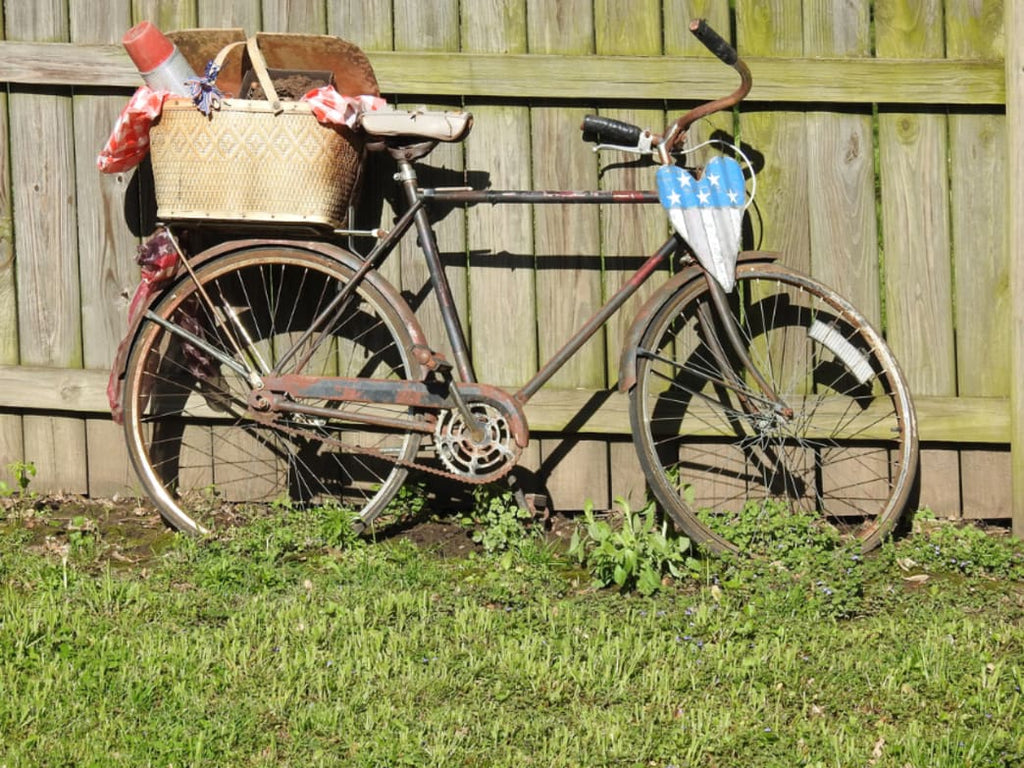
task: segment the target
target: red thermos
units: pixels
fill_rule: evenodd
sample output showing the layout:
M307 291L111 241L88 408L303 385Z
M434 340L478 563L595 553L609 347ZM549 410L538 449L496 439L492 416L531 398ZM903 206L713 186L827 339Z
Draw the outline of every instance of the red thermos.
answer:
M185 81L197 76L177 47L156 27L150 21L143 21L128 30L123 38L123 44L147 85L154 90L167 91L180 96L190 96L191 92Z

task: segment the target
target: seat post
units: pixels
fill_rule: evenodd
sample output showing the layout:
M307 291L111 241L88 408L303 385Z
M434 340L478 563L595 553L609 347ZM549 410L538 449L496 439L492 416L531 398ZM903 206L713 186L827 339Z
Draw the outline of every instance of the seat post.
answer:
M464 332L445 271L440 257L440 253L427 211L423 204L423 198L417 183L417 174L412 162L399 151L391 151L399 167L395 179L403 188L407 205L419 206L414 217L420 248L424 255L447 335L452 348L455 366L461 381L469 383L476 380Z

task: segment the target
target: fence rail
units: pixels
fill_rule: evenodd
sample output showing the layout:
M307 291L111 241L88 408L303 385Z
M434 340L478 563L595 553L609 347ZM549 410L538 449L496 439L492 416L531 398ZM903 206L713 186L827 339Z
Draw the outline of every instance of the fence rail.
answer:
M760 165L758 205L747 244L782 251L786 262L833 285L882 326L917 395L924 442L920 502L946 515L1013 520L1024 534L1024 357L1021 302L1024 274L1020 111L1024 77L1019 52L1003 41L1021 39L1024 12L1001 0L891 0L731 2L724 0L433 0L230 0L112 0L102 15L75 1L6 4L0 46L0 250L0 461L34 460L40 487L103 495L134 488L118 430L105 414L106 369L124 327L126 297L139 277L131 260L138 237L125 224L124 203L134 194L130 175L100 176L92 161L139 77L117 41L128 25L148 17L166 30L203 26L341 35L366 49L384 93L393 104L468 108L478 117L466 145L440 147L426 161L439 173L483 178L495 188L648 187L652 180L636 167L603 167L574 137L580 115L592 110L659 127L684 104L729 91L735 76L685 35L688 16L701 15L732 35L755 75L754 91L737 115L719 115L696 132L738 135ZM535 371L538 360L628 274L624 262L649 250L665 227L657 210L563 209L455 210L437 224L459 307L475 330L471 342L481 378L517 385ZM619 321L528 407L531 428L539 435L526 458L560 508L644 492L629 444L625 398L613 392L621 327ZM389 279L419 301L426 277L413 249L402 248L388 266ZM429 337L441 338L436 310L426 301L419 311ZM520 351L483 342L514 335L528 340ZM566 269L548 269L549 259L567 253Z
M655 101L714 98L729 90L736 76L716 61L705 58L663 56L652 62L651 57L488 54L369 51L382 92L414 96L485 96L503 98ZM1003 61L950 61L946 60L775 58L753 57L746 59L757 79L747 101L848 104L883 103L954 106L965 105L1000 105L1005 103L1005 74ZM138 87L140 77L121 46L50 43L0 42L0 82L35 85Z

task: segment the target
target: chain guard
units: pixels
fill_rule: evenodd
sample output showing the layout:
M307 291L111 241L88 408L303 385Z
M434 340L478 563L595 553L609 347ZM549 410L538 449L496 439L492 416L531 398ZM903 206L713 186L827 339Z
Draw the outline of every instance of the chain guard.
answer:
M485 437L478 443L473 440L468 427L457 409L446 407L439 408L436 417L422 413L425 419L437 418L433 432L435 453L444 468L414 460L403 460L370 447L341 442L322 431L318 419L307 421L293 415L291 420L281 420L271 411L250 407L250 418L279 432L322 444L322 450L375 457L401 468L411 469L468 484L485 484L501 479L514 468L528 440L528 429L521 409L518 404L502 390L482 384L458 384L469 409L481 419ZM426 410L432 410L431 404L426 404Z

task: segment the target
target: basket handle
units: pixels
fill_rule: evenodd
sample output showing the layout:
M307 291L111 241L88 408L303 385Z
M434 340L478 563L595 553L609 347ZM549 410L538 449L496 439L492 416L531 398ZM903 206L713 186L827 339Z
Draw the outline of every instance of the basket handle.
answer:
M279 115L283 110L281 103L266 66L265 60L259 48L256 36L251 36L244 43L254 70L274 113ZM243 41L237 41L226 46L219 52L214 61L217 67L221 67L231 51L238 46L243 44Z

